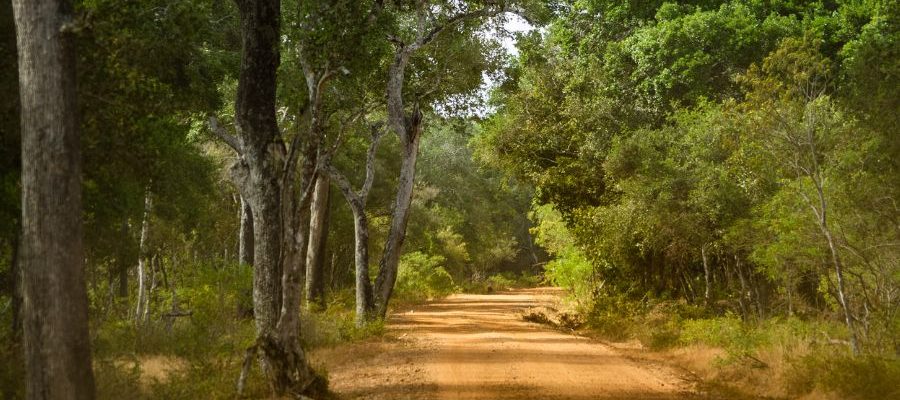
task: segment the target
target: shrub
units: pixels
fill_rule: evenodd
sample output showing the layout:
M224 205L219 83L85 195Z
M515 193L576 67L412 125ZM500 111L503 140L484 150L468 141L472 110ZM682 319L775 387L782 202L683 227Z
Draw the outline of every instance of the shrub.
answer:
M507 274L497 274L489 277L487 280L488 285L495 291L500 291L507 290L516 286L516 281Z
M433 256L420 252L414 252L403 255L400 262L396 287L396 291L399 297L403 298L420 300L441 297L459 291L451 276L442 266L444 258L440 256Z
M845 354L834 354L828 349L821 349L806 355L791 363L786 374L787 389L793 395L799 396L817 389L838 394L842 399L879 399L900 398L900 360L883 358L871 355L855 357Z
M384 321L380 320L371 322L362 327L357 327L355 323L355 314L352 308L345 305L340 302L330 304L324 311L317 313L311 313L305 312L301 313L301 320L302 340L305 347L312 348L327 346L333 346L344 342L360 340L384 334Z

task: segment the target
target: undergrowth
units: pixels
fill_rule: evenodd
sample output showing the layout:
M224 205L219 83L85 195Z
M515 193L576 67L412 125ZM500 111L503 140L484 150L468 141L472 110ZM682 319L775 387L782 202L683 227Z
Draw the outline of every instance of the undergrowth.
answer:
M604 294L593 301L579 304L579 311L585 316L586 326L590 333L608 340L619 341L636 339L652 350L668 350L700 345L722 350L722 355L717 357L711 367L719 371L717 385L733 388L737 386L752 387L760 380L770 380L762 387L777 384L777 397L799 397L812 393L830 393L842 399L877 399L900 398L900 360L891 349L868 348L862 355L854 356L844 341L836 339L849 336L842 324L826 319L803 319L796 317L773 317L761 320L746 320L730 312L718 313L702 306L689 304L684 301L659 301L632 298L622 295Z

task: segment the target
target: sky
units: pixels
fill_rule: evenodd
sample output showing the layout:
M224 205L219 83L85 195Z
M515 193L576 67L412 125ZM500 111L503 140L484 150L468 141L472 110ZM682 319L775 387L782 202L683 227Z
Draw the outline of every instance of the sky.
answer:
M506 22L504 26L507 31L512 33L519 32L527 32L536 29L522 18L517 15L511 14ZM519 55L516 47L514 38L505 35L500 39L505 49L515 56Z

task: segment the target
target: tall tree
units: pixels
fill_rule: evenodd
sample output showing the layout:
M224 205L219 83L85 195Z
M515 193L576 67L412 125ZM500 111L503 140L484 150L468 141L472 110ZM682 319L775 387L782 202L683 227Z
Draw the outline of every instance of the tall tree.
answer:
M393 204L390 226L374 287L376 317L384 318L387 312L388 303L393 293L402 247L405 240L414 189L416 165L424 125L422 109L422 98L415 96L407 103L404 91L407 81L407 70L413 57L424 47L436 40L443 32L452 30L469 21L493 17L506 12L525 13L521 5L511 1L488 2L484 4L463 2L459 4L432 4L428 1L419 0L410 5L413 14L410 22L414 28L410 38L405 38L399 31L387 36L394 49L394 54L389 65L386 91L388 124L400 140L401 163L395 200Z
M257 330L257 342L248 354L248 363L257 351L262 357L273 389L279 395L289 394L298 395L318 388L319 379L309 366L299 341L300 269L298 264L284 261L285 245L290 246L294 237L285 229L285 216L294 210L285 200L294 196L289 183L293 182L296 144L288 152L282 139L276 117L276 74L280 61L280 31L281 5L279 0L235 0L240 13L242 50L235 111L236 122L239 135L236 139L216 130L240 155L240 161L231 169L244 199L249 203L253 218L254 246L254 278L253 291L254 313Z
M24 337L27 372L26 392L29 399L92 399L95 394L88 329L88 305L85 285L81 189L81 156L76 117L76 81L74 36L75 24L72 4L64 0L32 1L18 0L13 2L17 33L21 111L22 155L22 218L23 236L21 260L24 273Z
M327 175L323 174L317 177L310 205L311 214L309 224L309 237L306 255L306 295L308 303L323 306L325 301L324 284L324 260L328 231L328 222L330 206L330 180Z

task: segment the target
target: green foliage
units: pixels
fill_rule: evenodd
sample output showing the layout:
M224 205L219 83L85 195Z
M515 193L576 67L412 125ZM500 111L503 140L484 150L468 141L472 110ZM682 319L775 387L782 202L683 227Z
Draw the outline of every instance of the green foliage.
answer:
M428 299L446 296L457 291L458 289L449 273L442 266L445 261L443 257L430 255L418 252L404 254L401 259L398 273L396 289L399 298L418 299Z
M345 290L334 294L333 299L322 312L301 312L301 319L302 341L307 348L313 348L333 346L343 343L357 341L373 337L381 336L385 331L385 323L382 319L358 327L355 322L355 315L353 311L353 299L354 293L350 290Z
M726 349L729 357L723 362L733 362L746 355L750 354L765 342L765 331L750 325L743 321L737 316L733 314L729 314L722 317L709 319L689 320L685 321L680 336L679 341L686 344L701 343Z
M407 252L421 252L444 257L442 265L458 284L471 280L479 280L499 272L520 272L530 269L535 262L531 242L528 230L529 222L526 216L531 194L528 187L503 178L501 172L483 165L474 159L476 143L470 142L480 128L473 122L459 117L431 124L422 140L419 168L407 243L403 246Z
M193 359L210 354L237 354L252 343L255 330L249 321L238 316L240 306L247 307L244 296L249 296L252 270L246 265L221 265L205 264L179 265L175 271L172 264L164 266L170 270L170 284L177 284L175 291L178 303L178 311L189 312L190 316L175 318L169 329L166 315L172 311L173 293L163 288L155 292L150 301L150 322L139 326L129 319L115 319L102 321L93 344L96 353L107 357L124 351L133 354L166 354ZM91 292L91 297L99 300L104 299Z
M568 289L576 299L585 299L589 297L597 283L594 281L596 276L594 266L574 243L572 236L565 224L560 213L550 205L543 205L534 207L531 216L536 222L536 226L532 229L536 242L547 250L554 258L544 266L544 274L547 280L556 286Z
M834 354L827 351L822 351L813 354L807 355L792 363L787 381L789 392L795 395L808 393L815 389L835 393L844 399L880 399L895 398L900 395L900 361L893 359L887 359L875 356L853 357L841 354Z
M583 304L643 298L705 303L705 279L709 279L710 311L733 311L744 319L762 319L772 314L837 312L836 274L822 229L835 233L835 250L844 267L852 314L879 328L866 338L875 353L890 351L898 307L887 291L871 289L899 285L892 273L900 256L892 245L900 235L894 223L897 208L874 199L895 198L900 169L895 166L896 141L881 115L894 108L896 90L871 87L871 77L894 80L897 58L890 40L897 31L897 7L883 3L707 1L672 3L573 2L572 12L559 15L545 34L521 39L522 54L506 82L493 94L497 107L478 140L480 156L536 187L537 240L556 258L546 266L548 280L573 290ZM858 90L871 90L871 99L860 99Z

